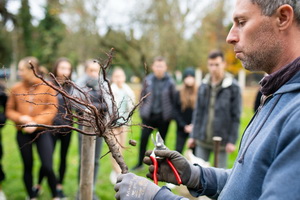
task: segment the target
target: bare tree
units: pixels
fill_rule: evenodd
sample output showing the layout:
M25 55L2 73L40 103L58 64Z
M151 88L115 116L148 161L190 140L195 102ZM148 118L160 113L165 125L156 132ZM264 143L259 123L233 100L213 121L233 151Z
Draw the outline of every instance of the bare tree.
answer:
M24 125L21 127L26 127L30 126L41 127L56 131L57 128L68 128L76 131L82 134L92 136L103 137L109 148L109 150L113 157L119 165L123 173L128 173L128 168L120 151L120 145L112 131L115 128L122 126L128 126L131 118L135 110L148 95L144 96L138 104L136 104L127 117L120 116L117 105L114 100L114 96L111 89L110 83L107 77L107 71L109 70L113 57L113 48L107 55L107 60L102 63L98 61L95 61L101 66L101 72L100 74L101 78L98 82L100 87L100 95L104 96L103 100L100 100L101 110L93 104L89 92L79 87L71 80L66 80L65 84L70 84L77 93L68 93L62 86L52 73L48 75L54 80L54 84L47 81L40 75L36 71L31 62L30 64L35 76L42 80L42 84L46 85L56 91L56 95L61 93L66 103L65 112L62 116L67 120L71 121L75 124L88 127L94 131L91 132L87 132L83 129L76 128L76 126L66 125L55 125L33 124ZM124 123L117 123L118 119L123 119ZM54 94L47 93L47 95L52 95ZM78 110L74 113L73 109ZM88 118L82 117L88 115Z

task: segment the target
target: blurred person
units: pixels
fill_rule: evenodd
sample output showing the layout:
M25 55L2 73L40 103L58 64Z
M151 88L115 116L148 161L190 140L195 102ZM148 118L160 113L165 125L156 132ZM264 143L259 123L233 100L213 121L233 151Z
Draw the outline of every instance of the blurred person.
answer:
M216 136L222 137L222 139L219 156L219 167L223 168L227 168L227 154L235 151L235 144L238 137L241 109L241 92L238 83L231 74L225 71L226 65L222 51L212 51L208 57L208 66L209 74L207 74L198 90L197 101L192 123L193 125L193 130L188 143L189 147L195 147L195 155L203 160L208 161L210 156L213 151L213 137Z
M2 189L2 183L5 179L5 174L3 170L2 162L3 154L2 137L3 128L5 124L6 120L5 109L6 111L7 96L5 91L5 87L4 84L0 83L0 200L5 200L6 198L6 197Z
M140 106L140 118L141 116L143 126L141 132L138 163L136 165L132 170L138 170L142 168L142 163L144 155L146 150L149 137L153 130L152 128L156 128L160 133L163 139L165 139L171 119L173 119L174 98L175 92L175 84L172 78L167 72L167 65L166 60L162 57L156 57L152 65L152 73L145 77L143 84L140 99L149 93L150 94L143 102Z
M299 150L300 142L300 127L299 123L300 113L300 9L299 1L263 0L236 0L233 16L233 25L227 37L227 42L233 45L237 58L241 60L244 68L253 71L263 71L269 74L261 80L261 91L263 95L260 108L248 125L243 135L238 156L232 169L206 168L189 163L176 151L155 151L156 155L160 157L158 176L159 181L177 182L168 165L165 158L170 159L181 176L183 184L187 186L191 194L196 197L206 195L214 199L225 200L242 200L300 199L300 180L297 176L300 172ZM118 182L115 187L117 200L147 199L151 200L184 199L171 193L166 187L161 188L146 179L129 173L118 177ZM153 166L150 166L148 177L152 178ZM151 165L150 157L146 157L144 161ZM152 153L148 151L147 156ZM138 190L139 193L133 192Z
M53 163L52 153L53 151L53 146L50 134L44 129L32 126L21 128L20 125L31 125L40 124L51 125L54 118L57 112L56 106L57 102L54 91L50 87L43 85L40 79L36 78L29 64L30 60L38 74L39 72L39 68L38 60L34 57L28 57L21 59L18 65L18 74L22 81L14 85L11 89L11 93L8 99L6 110L7 117L15 123L17 127L17 140L22 158L24 167L23 176L23 180L25 184L27 193L30 199L37 199L37 193L33 186L33 178L32 169L34 165L32 148L35 143L41 162L41 167L47 178L51 191L53 199L57 199L56 184L56 178L52 167Z
M59 139L60 143L60 152L59 156L60 159L59 170L56 188L58 197L62 199L66 197L63 191L63 183L67 167L67 155L70 144L71 138L71 129L67 128L62 128L58 129L57 128L55 133L51 135L53 142L53 151L55 148L56 144ZM55 77L56 81L52 80L53 85L57 85L56 80L60 84L67 93L71 93L72 88L71 85L66 83L66 80L71 80L72 70L72 66L70 61L66 58L59 58L56 62L53 68L53 74ZM58 112L53 121L53 125L68 125L72 126L72 119L65 115L67 107L70 111L72 109L69 104L66 103L62 95L60 93L57 95L58 103ZM41 169L39 179L39 185L36 186L37 190L40 190L41 183L44 176L44 174Z
M112 77L112 82L111 87L114 97L115 102L118 109L119 115L119 116L125 118L123 119L119 119L116 123L120 124L124 123L126 118L127 118L129 113L130 113L134 106L135 99L135 95L132 89L125 83L126 79L125 71L121 68L118 67L113 70ZM126 143L127 134L128 128L124 125L114 129L113 132L117 140L121 147L124 147ZM110 175L110 179L113 184L115 184L118 175L121 174L121 170L119 166L115 160L111 156L113 167L113 169Z
M194 68L190 67L189 67L187 68L186 68L183 74L183 83L179 91L176 92L174 104L174 117L176 121L177 125L176 150L177 151L181 153L182 153L183 150L187 139L189 138L189 134L191 134L193 126L192 125L192 117L196 102L197 96L197 86L195 78L195 72Z
M105 87L107 87L106 86L103 79L100 75L100 65L96 62L92 60L87 60L85 63L85 73L81 78L80 77L76 83L80 88L89 94L90 98L90 100L95 107L104 112L100 112L102 113L107 113L109 110L109 104L108 106L109 101L106 101L110 98L100 92L100 86ZM93 200L97 200L98 198L95 192L95 187L98 175L99 168L100 162L99 164L100 159L102 146L102 142L103 142L101 137L96 137L95 152L94 175L94 181L93 179L94 185L93 189L94 191L93 196ZM82 136L83 135L79 134L79 154L80 158L79 162L81 162L81 150ZM79 175L80 173L80 166L79 168ZM74 90L76 96L76 90ZM78 127L82 129L82 126ZM79 176L79 181L80 179L80 174ZM100 116L103 117L107 117L105 116ZM81 97L84 98L86 97ZM79 193L78 196L79 198Z

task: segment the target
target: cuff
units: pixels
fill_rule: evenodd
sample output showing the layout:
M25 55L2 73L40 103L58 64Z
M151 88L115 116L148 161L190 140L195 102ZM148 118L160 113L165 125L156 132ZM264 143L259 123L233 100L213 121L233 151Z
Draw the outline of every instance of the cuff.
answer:
M176 200L189 200L183 197L179 196L178 196L174 194L165 186L163 186L157 193L153 199L154 200L165 200L169 199Z

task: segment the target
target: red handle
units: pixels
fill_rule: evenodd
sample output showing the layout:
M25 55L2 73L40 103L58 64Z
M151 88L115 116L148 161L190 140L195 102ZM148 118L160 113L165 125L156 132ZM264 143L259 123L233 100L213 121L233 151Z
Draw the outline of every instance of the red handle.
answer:
M180 184L178 185L182 184L182 181L180 176L177 170L169 159L168 157L167 159L166 159L168 164L172 170L174 174L178 184Z
M157 174L158 168L158 164L156 159L155 156L150 155L150 158L154 166L153 179L154 182L157 186L158 184Z

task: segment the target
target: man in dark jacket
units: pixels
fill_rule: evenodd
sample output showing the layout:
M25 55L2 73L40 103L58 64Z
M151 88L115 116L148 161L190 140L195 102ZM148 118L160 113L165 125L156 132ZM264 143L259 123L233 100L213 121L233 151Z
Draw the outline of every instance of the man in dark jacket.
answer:
M167 65L165 59L162 57L155 57L152 67L153 73L149 74L144 80L142 89L141 94L141 98L150 93L150 97L149 95L140 106L140 117L141 115L143 125L145 125L142 129L141 134L139 154L139 159L137 164L133 169L138 169L142 167L142 163L145 153L149 137L149 136L153 130L152 128L157 128L161 135L163 139L165 139L168 129L170 121L173 117L173 106L175 90L175 85L173 80L167 72Z
M225 71L226 63L225 64L223 53L220 51L212 51L208 57L208 66L209 74L204 79L199 89L198 93L197 102L193 118L193 130L188 143L190 147L195 147L196 151L195 152L196 156L208 161L209 157L213 150L213 137L218 136L222 138L221 147L219 157L218 167L226 168L227 164L227 153L232 153L235 149L235 143L237 139L240 120L241 108L241 95L240 88L237 82L233 77L233 76Z

